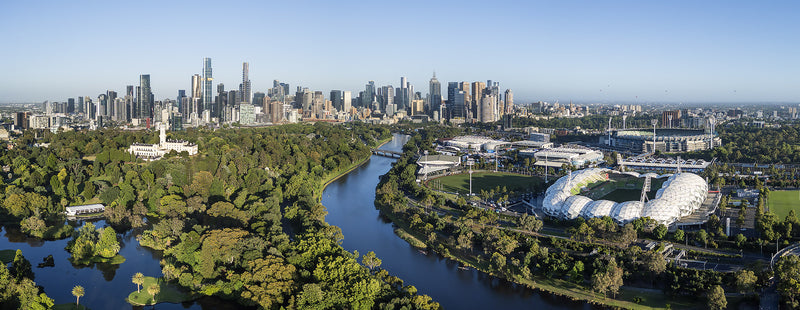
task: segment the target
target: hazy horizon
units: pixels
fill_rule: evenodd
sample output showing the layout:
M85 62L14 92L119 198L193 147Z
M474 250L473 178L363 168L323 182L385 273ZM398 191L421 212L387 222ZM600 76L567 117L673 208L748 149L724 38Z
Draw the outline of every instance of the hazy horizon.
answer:
M548 2L434 2L374 3L309 1L300 3L214 2L171 3L144 1L132 3L52 3L32 5L25 2L0 2L0 26L6 39L0 57L5 74L0 79L0 102L42 102L97 95L111 89L123 94L126 85L138 85L139 74L150 74L155 99L176 98L178 89L190 90L192 74L202 74L202 58L211 57L215 85L224 82L226 90L239 89L242 62L249 62L253 92L266 92L274 79L289 83L291 92L299 85L328 94L331 89L351 90L355 97L368 81L398 87L402 75L423 95L428 92L428 82L434 70L446 96L447 81L499 81L501 90L512 89L517 102L614 102L640 105L655 102L695 104L700 102L789 104L800 102L800 59L794 54L800 45L795 38L800 23L792 14L800 9L800 3L788 1L762 3L681 1L664 3L625 1L602 2L578 1Z

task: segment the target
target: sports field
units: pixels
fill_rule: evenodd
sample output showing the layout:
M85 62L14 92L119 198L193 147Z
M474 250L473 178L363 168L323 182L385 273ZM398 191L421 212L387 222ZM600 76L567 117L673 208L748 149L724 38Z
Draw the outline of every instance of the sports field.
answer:
M788 215L790 210L794 209L798 217L800 217L800 191L795 190L793 191L770 191L769 193L768 204L769 210L777 216L779 220L783 220Z
M630 176L625 176L613 175L611 179L606 181L592 184L582 190L581 194L595 200L608 200L616 202L637 201L641 198L641 190L644 182L644 178L638 178ZM647 193L648 199L654 199L657 191L660 189L663 183L667 179L663 178L659 179L655 178L651 180L651 190Z
M600 199L613 201L618 203L622 202L631 201L639 201L641 197L641 189L616 189L602 197ZM652 190L647 193L648 199L655 199L656 190Z
M480 173L473 173L472 178L472 189L473 193L478 194L482 189L488 191L499 186L501 187L505 186L510 191L526 191L533 186L543 182L542 178L535 176L528 176L510 173L503 173L484 172ZM428 186L432 188L450 192L457 192L463 194L469 193L469 173L453 175L437 178L429 181Z

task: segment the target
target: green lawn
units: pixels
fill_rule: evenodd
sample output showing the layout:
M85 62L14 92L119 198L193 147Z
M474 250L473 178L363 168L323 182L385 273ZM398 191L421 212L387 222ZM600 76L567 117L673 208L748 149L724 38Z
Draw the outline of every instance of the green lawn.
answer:
M164 282L162 278L145 277L144 283L141 288L141 292L134 291L128 296L127 301L133 305L153 305L153 297L147 291L147 287L153 284L158 284L160 287L160 291L155 297L155 303L165 302L174 303L179 303L193 300L194 298L190 295L181 291L177 288L169 284ZM135 284L131 283L131 287L135 287Z
M782 220L789 214L790 210L794 209L796 214L800 215L800 191L769 191L768 205L769 209L772 213L776 214L779 220Z
M498 186L502 187L504 186L510 191L525 191L534 185L543 182L542 178L535 176L528 176L510 173L481 172L472 174L472 192L478 194L482 189L487 191ZM457 192L463 194L469 193L469 173L453 175L437 178L429 181L428 186L435 189L440 189L449 192Z
M600 198L602 199L608 200L620 203L620 202L633 201L639 201L641 197L641 189L616 189ZM656 191L651 191L647 193L648 199L654 199L655 197Z

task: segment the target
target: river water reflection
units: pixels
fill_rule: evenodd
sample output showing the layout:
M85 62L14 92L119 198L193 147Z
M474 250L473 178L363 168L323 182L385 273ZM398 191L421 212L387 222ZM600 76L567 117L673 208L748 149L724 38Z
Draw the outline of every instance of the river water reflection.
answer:
M388 171L394 159L373 156L370 161L329 185L324 191L322 202L330 212L325 220L342 228L344 236L343 246L349 251L358 250L362 255L372 249L383 262L381 267L410 284L416 286L421 293L430 295L448 309L519 309L523 308L546 309L590 309L589 305L537 292L473 270L460 270L456 263L442 258L433 253L426 255L420 253L394 234L392 224L381 218L374 206L375 189L379 177ZM69 254L64 249L69 240L44 241L26 237L18 231L4 229L0 234L0 249L20 249L33 266L36 281L57 304L75 302L70 290L77 285L84 286L86 294L81 299L81 304L95 310L106 309L142 309L128 304L124 299L137 287L130 281L134 273L141 272L147 276L161 277L160 252L139 246L135 236L141 231L129 231L121 235L121 253L127 260L119 265L98 264L80 267L72 265L68 260ZM158 304L157 309L241 309L236 303L213 298L204 298L194 302L179 304ZM408 136L397 135L392 141L382 148L400 151ZM35 267L48 255L53 255L55 266L42 268ZM93 223L98 227L105 227L105 222L101 220Z
M136 287L131 281L133 273L140 272L147 276L161 277L161 268L159 263L161 256L160 252L139 246L135 237L140 231L131 231L121 234L121 249L119 253L125 257L126 261L120 265L94 264L90 266L74 266L68 261L69 253L64 249L69 240L44 241L32 238L28 238L16 230L3 228L0 244L0 249L21 249L23 255L32 263L36 284L42 286L49 297L53 298L56 304L75 302L75 298L71 293L72 288L77 285L84 286L85 294L80 300L80 304L94 310L109 309L142 309L142 307L134 307L124 300ZM157 309L237 309L236 304L215 298L204 298L194 302L179 304L162 303L157 305ZM55 267L36 268L48 255L53 255ZM106 225L103 220L93 222L98 228Z
M373 250L382 261L381 267L418 289L420 293L429 295L448 309L592 309L588 304L538 292L474 270L460 270L455 262L442 258L434 253L422 254L394 234L392 224L381 218L374 206L375 189L380 177L389 170L394 159L377 156L372 156L369 162L330 184L323 192L322 204L327 208L328 214L326 221L341 228L344 236L343 247L349 251L357 250L361 255ZM381 148L400 152L408 136L396 135L393 140Z

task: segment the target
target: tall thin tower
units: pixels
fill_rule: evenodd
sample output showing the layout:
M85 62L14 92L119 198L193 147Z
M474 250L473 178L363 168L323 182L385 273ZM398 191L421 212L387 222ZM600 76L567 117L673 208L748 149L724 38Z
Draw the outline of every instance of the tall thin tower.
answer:
M203 110L211 110L213 106L212 87L212 82L213 80L212 75L211 58L204 58L203 61L204 66L203 73Z
M249 65L247 62L243 62L242 77L242 83L240 86L240 92L242 95L242 103L251 103L251 83L249 79Z
M429 83L429 97L430 115L434 116L435 113L436 118L442 118L441 111L442 96L441 93L441 85L436 76L434 71L432 78Z

